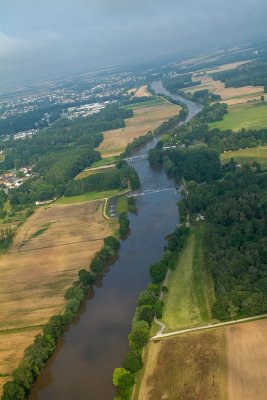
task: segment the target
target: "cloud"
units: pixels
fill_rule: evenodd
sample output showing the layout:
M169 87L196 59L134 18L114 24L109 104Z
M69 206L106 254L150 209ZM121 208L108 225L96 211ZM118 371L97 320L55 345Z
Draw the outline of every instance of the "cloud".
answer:
M21 39L14 37L9 36L5 34L2 32L0 32L0 59L2 60L5 58L12 57L19 54L29 47L27 46L27 42Z
M263 37L266 33L267 0L226 0L222 1L208 0L69 0L48 0L41 2L34 0L1 0L0 24L2 33L0 33L0 82L34 76L42 76L56 73L75 72L112 64L143 60L169 53L199 52L206 48L220 46Z

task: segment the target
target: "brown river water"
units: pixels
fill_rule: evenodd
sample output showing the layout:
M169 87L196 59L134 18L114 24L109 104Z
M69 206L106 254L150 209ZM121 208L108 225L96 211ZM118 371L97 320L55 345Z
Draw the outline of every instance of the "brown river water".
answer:
M128 337L139 293L144 290L149 282L149 266L160 260L166 242L165 237L174 230L179 221L177 204L179 197L175 189L157 192L152 194L148 192L160 189L174 188L174 182L168 178L163 170L157 171L151 169L147 159L137 159L131 163L136 169L140 177L141 185L136 203L138 210L137 215L130 214L130 233L126 239L122 241L119 256L115 263L104 272L90 291L76 319L68 328L58 343L57 349L41 373L31 392L30 400L112 400L116 393L112 384L113 369L122 365L123 359L128 347ZM152 86L157 93L166 94L187 103L189 110L189 119L200 111L200 107L193 103L172 95L163 87L161 81L156 81ZM145 154L156 145L156 140L147 144L137 151L135 155Z

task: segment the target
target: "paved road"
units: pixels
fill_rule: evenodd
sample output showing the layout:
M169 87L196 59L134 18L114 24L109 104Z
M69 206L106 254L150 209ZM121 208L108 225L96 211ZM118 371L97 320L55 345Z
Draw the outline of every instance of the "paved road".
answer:
M157 340L163 338L179 335L196 331L211 329L224 326L236 324L256 320L263 319L267 318L267 314L262 314L264 315L252 317L235 320L226 322L218 323L211 323L207 325L181 330L171 332L167 333L164 334L165 325L159 321L158 320L156 321L160 326L159 332L154 336L149 340Z

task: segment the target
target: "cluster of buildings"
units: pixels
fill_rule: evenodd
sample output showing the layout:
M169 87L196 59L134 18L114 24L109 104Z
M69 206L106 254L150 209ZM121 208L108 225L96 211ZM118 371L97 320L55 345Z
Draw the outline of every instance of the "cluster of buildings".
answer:
M98 113L103 109L107 106L106 105L110 103L109 101L106 101L102 103L96 102L98 103L86 104L79 107L74 107L68 108L67 113L65 114L67 118L71 120L76 118L79 117L85 117Z
M29 167L23 167L19 169L20 175L17 170L14 170L6 172L2 174L0 174L0 186L4 187L3 188L6 193L11 189L13 189L17 188L22 185L23 182L28 178L36 176L36 174L32 172L32 170L33 166Z
M129 72L115 72L107 71L107 73L100 71L98 74L94 73L85 74L79 77L71 77L65 81L53 82L46 82L44 86L40 85L36 85L36 90L33 94L32 86L27 91L27 86L23 95L20 95L21 91L18 91L17 96L15 89L5 98L4 102L0 103L0 121L11 117L29 113L29 112L42 110L45 112L40 119L40 113L31 114L30 119L30 126L18 132L15 129L13 135L15 140L30 137L38 132L40 127L50 126L50 121L55 120L54 117L58 118L60 115L69 119L73 119L81 116L86 117L99 112L110 102L122 97L127 96L129 88L138 87L143 78L142 74L136 74ZM10 132L0 132L0 136L6 140L10 139ZM41 120L33 120L37 118Z

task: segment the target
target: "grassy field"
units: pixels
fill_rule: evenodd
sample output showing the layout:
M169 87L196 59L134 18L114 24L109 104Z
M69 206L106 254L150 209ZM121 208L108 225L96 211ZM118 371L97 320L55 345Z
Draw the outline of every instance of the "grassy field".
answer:
M213 286L211 278L208 273L203 262L202 245L202 240L203 233L201 228L194 228L187 242L186 246L179 257L176 268L171 274L168 283L168 292L163 296L164 308L162 321L166 326L166 332L177 330L184 327L189 327L201 324L211 320L211 309L214 299Z
M241 150L222 153L221 156L222 161L228 161L233 158L235 160L241 164L247 163L248 164L252 164L255 160L259 162L262 166L262 170L267 170L267 146L257 146L259 147L255 147L246 149L241 149Z
M103 149L101 149L101 155L103 159L119 158L117 157L125 150L125 146L123 147L118 147Z
M251 128L258 129L262 128L267 127L267 103L259 101L260 102L251 102L235 105L229 107L229 114L225 115L223 120L209 124L211 129L216 128L223 129L221 130L231 129L235 131L239 130L242 128L250 129Z
M104 165L101 167L88 168L84 170L75 177L75 180L77 180L85 178L89 176L101 173L106 172L109 170L110 170L114 169L115 165L116 164L110 164L108 165Z
M144 102L138 102L131 104L123 106L122 108L131 109L135 109L141 107L150 107L164 104L165 102L164 98L160 97L156 98L158 99L154 99L148 100Z
M98 149L101 153L102 157L108 157L121 154L128 144L138 137L144 135L150 131L152 131L159 126L165 121L174 116L179 114L180 107L161 98L158 100L154 100L143 103L132 104L132 105L126 107L132 108L134 112L134 116L125 121L126 125L124 128L108 131L104 133L104 139Z
M93 164L92 164L90 168L100 167L103 166L107 166L105 165L116 163L114 162L118 161L118 157L107 157L102 159L101 159Z
M0 321L0 384L9 378L3 375L10 374L17 364L25 348L30 345L34 337L40 330L40 326L46 323L51 316L62 311L65 303L64 296L66 289L77 277L78 271L82 268L88 268L89 264L95 253L101 249L105 237L111 234L114 228L114 224L104 219L102 212L104 202L97 201L93 202L86 202L70 205L63 205L55 204L38 208L34 214L19 228L9 251L0 257L0 272L1 276L0 297L1 310Z
M137 381L136 389L133 400L162 400L166 399L171 400L226 400L226 357L225 338L223 330L214 330L203 333L194 333L173 338L165 339L158 342L150 342L147 351L147 359L145 364L145 368L141 385Z
M120 191L116 189L112 190L100 192L90 192L75 196L67 197L62 197L56 201L56 204L66 205L84 202L97 200L101 200L115 195L119 193Z
M120 196L118 199L116 209L117 214L119 214L123 213L128 212L128 199L124 196Z

